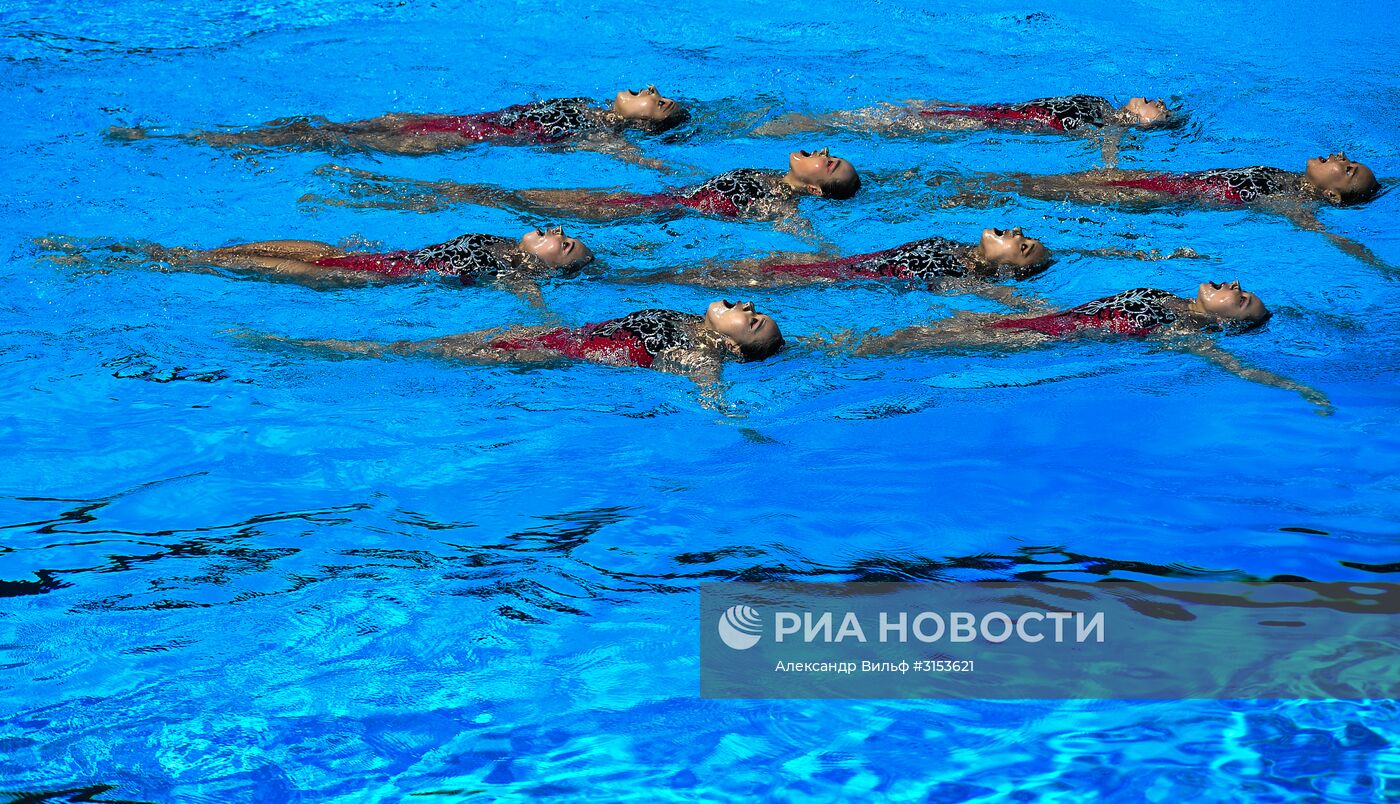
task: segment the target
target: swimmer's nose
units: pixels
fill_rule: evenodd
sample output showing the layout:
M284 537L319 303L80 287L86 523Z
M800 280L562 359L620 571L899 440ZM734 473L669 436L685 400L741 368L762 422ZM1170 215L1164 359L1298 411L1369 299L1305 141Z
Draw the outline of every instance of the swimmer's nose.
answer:
M1015 237L1022 237L1024 236L1021 228L1016 227L1011 230L1011 234Z

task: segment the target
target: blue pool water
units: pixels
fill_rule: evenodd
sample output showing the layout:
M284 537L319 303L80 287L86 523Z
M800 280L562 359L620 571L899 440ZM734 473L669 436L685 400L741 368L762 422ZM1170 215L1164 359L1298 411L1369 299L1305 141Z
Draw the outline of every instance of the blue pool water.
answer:
M1386 177L1400 176L1393 4L1090 2L852 2L491 4L297 0L245 4L0 1L0 71L11 112L0 145L0 246L7 257L0 279L0 596L0 792L60 791L130 801L443 801L550 794L572 799L929 798L936 800L1377 800L1399 796L1396 702L1121 702L713 701L698 699L697 584L722 580L1235 579L1389 580L1397 567L1400 284L1282 220L1240 212L1127 212L1031 201L991 210L935 208L921 173L1088 169L1098 152L1082 141L997 133L920 140L749 138L722 131L742 116L825 111L917 96L991 102L1073 92L1170 97L1193 112L1185 131L1137 138L1123 166L1297 165L1340 148ZM683 377L583 365L542 371L460 367L418 360L348 360L250 345L237 332L372 339L423 338L540 318L506 292L415 285L340 291L42 259L32 240L46 234L204 246L289 237L413 247L469 231L514 232L529 220L506 211L463 207L436 215L304 206L297 198L331 189L311 171L330 161L397 175L526 186L663 186L655 174L596 155L485 147L429 158L224 151L159 140L117 146L100 136L106 126L241 127L299 113L354 120L389 111L477 111L544 96L603 95L650 81L702 108L688 135L646 145L653 156L696 167L678 182L741 166L780 167L787 150L827 143L863 170L889 177L852 202L806 207L822 236L851 254L937 234L970 240L981 227L1019 225L1057 247L1196 248L1209 262L1066 258L1022 289L1066 306L1138 285L1186 292L1201 280L1241 277L1278 313L1265 331L1224 343L1244 360L1325 390L1336 412L1322 417L1297 395L1248 383L1193 359L1140 344L1075 344L1023 354L864 359L793 351L767 363L729 367L723 405L707 404ZM576 227L610 267L642 269L802 246L767 225L688 220ZM915 324L990 302L884 288L774 290L758 297L792 335ZM544 289L551 310L577 324L652 305L696 310L714 294L691 288L564 281ZM1363 208L1323 211L1325 223L1400 266L1394 192Z

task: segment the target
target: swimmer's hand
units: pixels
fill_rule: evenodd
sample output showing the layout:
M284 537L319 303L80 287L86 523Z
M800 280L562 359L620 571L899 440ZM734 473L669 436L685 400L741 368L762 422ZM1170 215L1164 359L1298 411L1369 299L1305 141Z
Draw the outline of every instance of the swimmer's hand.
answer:
M1142 250L1138 249L1111 248L1089 249L1070 249L1065 252L1091 257L1118 258L1136 259L1146 261L1160 261L1174 259L1190 259L1209 260L1214 258L1208 255L1202 254L1190 248L1183 247L1174 249L1170 253L1164 254L1157 249Z

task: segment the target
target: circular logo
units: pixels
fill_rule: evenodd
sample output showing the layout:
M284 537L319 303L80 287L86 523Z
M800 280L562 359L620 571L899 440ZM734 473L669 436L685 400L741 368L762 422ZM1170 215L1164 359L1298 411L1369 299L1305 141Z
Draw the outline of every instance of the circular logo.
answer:
M759 642L762 632L761 620L757 611L747 605L735 605L727 609L721 616L718 623L718 632L723 642L733 650L748 650Z

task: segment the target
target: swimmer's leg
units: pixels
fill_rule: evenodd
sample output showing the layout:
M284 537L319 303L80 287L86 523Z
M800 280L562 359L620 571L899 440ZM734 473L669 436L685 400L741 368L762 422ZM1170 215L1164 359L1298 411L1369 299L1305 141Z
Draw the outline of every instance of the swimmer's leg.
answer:
M994 188L1017 193L1026 197L1049 201L1067 201L1086 204L1148 202L1157 198L1157 193L1140 189L1109 186L1107 182L1128 180L1150 175L1143 171L1130 171L1111 168L1106 168L1078 173L1040 175L1030 174L1009 174L989 186Z
M295 283L318 289L329 289L387 284L404 279L372 272L341 269L317 265L315 260L349 255L349 251L318 241L283 240L258 242L206 250L150 245L143 247L142 252L147 259L164 265L163 270L200 273L210 272L211 268L223 269L243 276Z
M629 202L636 195L593 190L529 189L511 193L513 206L536 215L566 217L597 221L607 221L653 214L659 210L656 206Z
M340 257L351 253L343 249L321 241L299 240L269 240L236 245L207 250L189 252L196 258L219 264L221 260L249 257L262 257L288 259L310 262L331 257Z
M277 147L289 147L295 149L332 149L345 146L347 136L354 127L333 123L321 116L284 118L270 121L257 128L238 131L198 131L176 136L216 147L258 146Z
M907 327L885 335L872 335L859 339L854 351L856 355L868 356L889 355L919 352L954 353L991 347L1001 350L1032 348L1045 344L1049 339L1041 333L990 327L990 323L1010 317L962 312L931 325Z
M309 194L298 200L305 202L356 208L402 209L424 212L443 210L455 203L468 203L492 207L521 208L523 203L514 192L483 184L464 184L448 181L427 181L388 176L338 165L325 165L315 170L312 174L328 179L344 194L345 198L334 198Z
M802 133L809 133L828 132L834 129L830 115L808 115L796 113L789 113L763 124L753 131L753 136L768 137L779 137Z
M547 327L515 328L504 332L498 329L476 331L438 338L415 341L406 340L393 342L353 341L334 339L300 339L269 335L244 335L245 339L263 343L285 345L342 355L360 355L372 357L385 357L391 355L431 357L459 362L479 364L535 364L568 362L567 358L551 352L527 350L509 350L490 347L491 342L502 337L526 337L548 331Z

